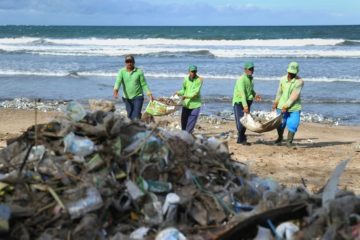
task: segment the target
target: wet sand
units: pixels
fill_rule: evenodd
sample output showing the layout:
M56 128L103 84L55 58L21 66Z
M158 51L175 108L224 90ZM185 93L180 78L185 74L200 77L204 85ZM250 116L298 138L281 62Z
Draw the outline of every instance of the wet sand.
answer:
M352 190L359 194L360 192L360 127L346 126L333 126L321 124L307 123L302 123L295 137L295 148L289 148L285 146L274 146L273 142L276 138L276 131L259 134L247 132L248 140L253 145L249 146L244 146L236 144L236 139L235 122L231 121L227 121L222 124L213 124L200 121L194 134L203 134L207 136L216 136L223 140L228 142L230 151L233 155L233 158L248 165L251 171L262 177L270 177L287 186L297 185L305 183L308 189L314 192L320 189L326 182L332 171L340 161L351 158L352 159L341 179L340 187ZM35 116L34 111L22 110L18 110L0 109L0 148L6 147L6 139L19 135L29 127L35 123ZM43 123L49 121L60 114L55 112L50 112L44 113L42 112L38 114L38 123ZM169 119L172 121L177 121L180 119Z

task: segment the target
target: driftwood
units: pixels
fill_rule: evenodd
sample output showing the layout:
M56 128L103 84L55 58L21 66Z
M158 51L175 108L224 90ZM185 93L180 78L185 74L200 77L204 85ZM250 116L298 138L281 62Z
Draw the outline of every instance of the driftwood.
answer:
M303 203L299 203L273 209L250 217L243 221L238 222L233 224L229 227L224 228L222 231L211 234L212 235L207 237L210 239L227 240L236 239L250 239L254 238L257 234L258 230L258 226L269 227L268 220L269 220L275 225L291 220L300 219L308 215L307 204Z

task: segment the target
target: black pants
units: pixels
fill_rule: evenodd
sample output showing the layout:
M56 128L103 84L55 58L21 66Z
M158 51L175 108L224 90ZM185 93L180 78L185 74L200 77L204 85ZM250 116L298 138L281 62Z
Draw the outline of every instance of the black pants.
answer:
M124 101L127 113L127 117L131 119L132 120L141 118L141 112L144 100L144 98L143 96L139 96L132 99L129 99L123 98L123 102Z
M246 128L241 124L240 119L244 116L243 107L241 103L235 103L234 108L235 120L238 132L238 138L237 142L239 143L248 141L247 140L247 138L245 134L246 130ZM247 101L249 112L252 103L251 99L250 101Z

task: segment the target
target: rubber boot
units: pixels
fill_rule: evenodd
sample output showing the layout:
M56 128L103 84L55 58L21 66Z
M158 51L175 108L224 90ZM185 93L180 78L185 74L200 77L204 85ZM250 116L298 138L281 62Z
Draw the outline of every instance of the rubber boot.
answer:
M238 133L237 143L239 143L237 144L241 143L242 139L241 141L240 134Z
M278 137L274 143L277 145L281 145L281 144L283 140L283 138L284 128L279 128L281 127L277 128Z
M248 146L252 144L248 143L246 138L244 139L240 139L242 138L238 137L237 142L237 144L245 145Z
M294 145L292 144L295 134L294 132L290 132L289 130L287 140L287 147L291 147Z

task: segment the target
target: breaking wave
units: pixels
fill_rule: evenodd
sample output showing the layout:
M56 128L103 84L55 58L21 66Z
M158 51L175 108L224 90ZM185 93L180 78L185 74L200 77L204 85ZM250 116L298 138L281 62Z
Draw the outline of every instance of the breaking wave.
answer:
M271 39L267 40L261 39L237 40L208 40L186 39L167 39L159 38L137 39L118 38L112 39L91 38L75 39L58 39L21 37L23 38L0 38L0 53L9 53L47 55L72 56L122 56L128 54L132 54L144 56L174 57L193 56L203 56L224 58L257 57L271 58L278 57L311 58L321 58L326 57L343 58L347 57L354 58L360 58L360 42L357 40L335 39ZM352 46L356 48L349 49L348 46Z

